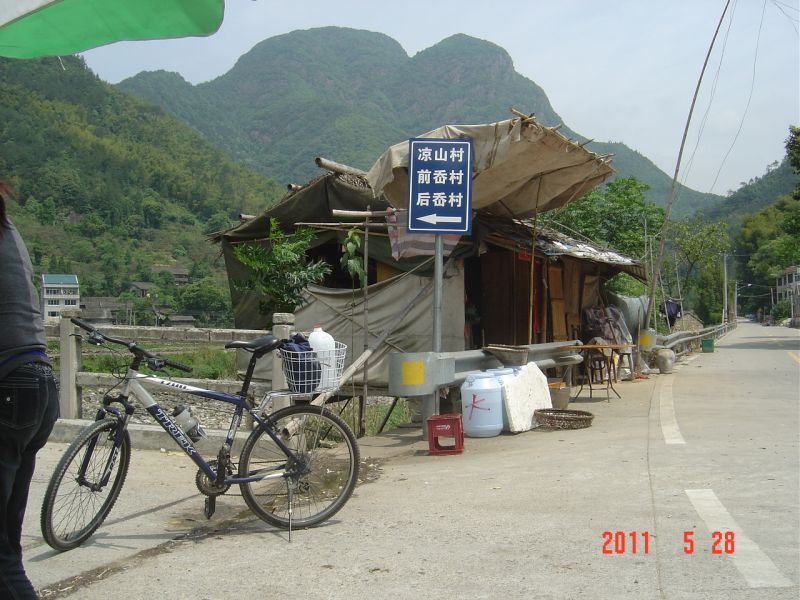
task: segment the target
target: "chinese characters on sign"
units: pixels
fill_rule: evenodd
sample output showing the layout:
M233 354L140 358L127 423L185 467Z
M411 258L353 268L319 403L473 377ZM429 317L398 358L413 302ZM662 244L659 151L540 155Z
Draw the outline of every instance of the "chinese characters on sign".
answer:
M409 140L409 173L408 230L413 232L432 233L471 233L471 199L472 143L470 139L445 140L420 138Z

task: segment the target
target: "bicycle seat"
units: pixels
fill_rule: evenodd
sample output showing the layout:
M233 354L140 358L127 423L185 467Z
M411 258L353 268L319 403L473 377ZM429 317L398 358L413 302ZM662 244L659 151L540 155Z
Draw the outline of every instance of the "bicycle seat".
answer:
M228 349L241 349L258 354L265 354L272 351L281 345L281 340L272 335L268 335L249 341L233 341L226 343L225 348Z

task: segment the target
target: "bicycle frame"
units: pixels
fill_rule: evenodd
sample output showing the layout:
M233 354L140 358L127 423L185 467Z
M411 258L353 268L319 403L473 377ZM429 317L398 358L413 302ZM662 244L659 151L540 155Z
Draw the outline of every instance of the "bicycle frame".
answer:
M246 397L192 386L129 369L125 377L120 395L126 402L132 392L145 409L168 434L190 459L213 481L217 479L217 474L178 425L172 420L142 384L146 382L162 388L233 404L235 409L222 449L226 449L228 453L232 447L235 435L241 423L243 413L246 409L256 422L270 437L290 461L297 461L296 455L267 424L265 420L261 418L259 409L248 406ZM113 468L122 439L122 434L129 424L130 415L126 413L124 417L114 408L109 411L107 406L107 411L122 419L122 426L116 429L114 444L115 451L111 453L102 483L105 484ZM222 485L233 485L275 478L285 477L285 467L279 471L253 474L246 477L226 477ZM275 469L263 469L263 471L272 471Z

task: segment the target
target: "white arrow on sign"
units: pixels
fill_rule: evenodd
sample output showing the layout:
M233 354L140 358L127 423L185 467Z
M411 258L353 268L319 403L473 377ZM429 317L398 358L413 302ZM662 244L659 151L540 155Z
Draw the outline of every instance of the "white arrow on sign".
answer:
M439 223L462 223L462 217L458 216L439 216L433 212L433 214L417 217L417 221L418 220L435 225Z

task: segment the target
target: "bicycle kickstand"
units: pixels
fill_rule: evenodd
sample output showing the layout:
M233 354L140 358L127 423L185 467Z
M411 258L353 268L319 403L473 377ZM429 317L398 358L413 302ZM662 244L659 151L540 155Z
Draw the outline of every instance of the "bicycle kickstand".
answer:
M293 513L293 487L291 483L287 479L287 488L288 510L289 521L288 538L289 542L291 542L292 525Z
M205 499L205 504L204 513L206 518L210 520L214 513L215 512L216 496L207 496Z

